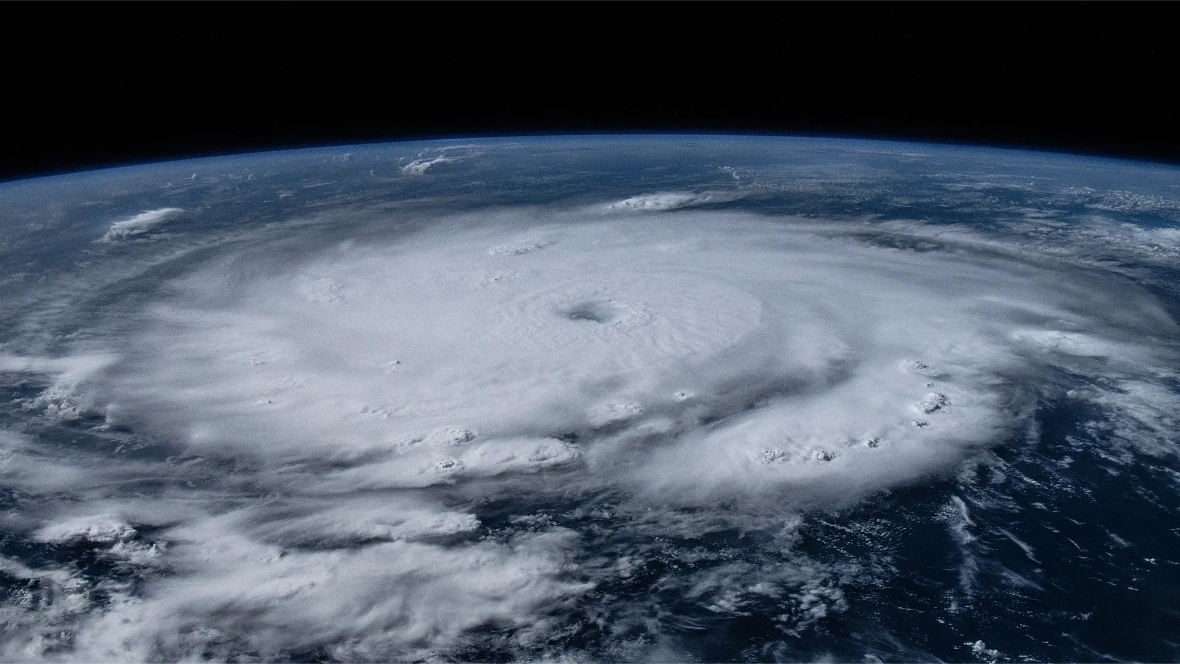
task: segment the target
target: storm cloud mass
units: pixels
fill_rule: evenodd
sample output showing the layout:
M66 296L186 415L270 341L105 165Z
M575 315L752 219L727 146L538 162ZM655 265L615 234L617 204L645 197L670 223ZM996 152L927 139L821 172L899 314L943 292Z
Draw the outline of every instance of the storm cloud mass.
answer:
M828 518L868 532L848 515L916 487L959 482L1005 466L996 449L1038 444L1048 404L1065 398L1086 409L1092 449L1128 464L1143 458L1174 468L1178 328L1159 271L1175 268L1175 227L1135 228L1101 218L1097 193L1085 220L1069 223L1020 209L1022 227L934 222L919 217L773 209L757 169L721 165L714 180L687 188L589 187L544 201L420 198L412 205L338 197L278 218L202 229L192 221L205 207L179 202L114 214L85 248L94 283L66 270L22 301L0 352L0 371L22 388L1 432L0 472L11 503L3 525L21 545L0 557L0 572L25 586L2 607L4 659L478 659L563 657L580 661L718 658L692 637L756 615L766 624L732 641L745 660L860 653L925 658L937 650L907 636L807 642L831 620L856 613L850 588L906 574L904 560L883 550L821 552L806 539ZM985 591L971 498L963 487L950 489L931 518L957 552L947 612ZM497 147L460 147L388 161L386 178L421 188L479 163ZM942 190L962 211L977 204L978 185L953 178ZM984 645L982 632L960 640L960 658L1015 657ZM316 183L266 186L274 201L307 195ZM823 186L863 191L880 173ZM1040 554L1012 530L1001 529L1035 563Z

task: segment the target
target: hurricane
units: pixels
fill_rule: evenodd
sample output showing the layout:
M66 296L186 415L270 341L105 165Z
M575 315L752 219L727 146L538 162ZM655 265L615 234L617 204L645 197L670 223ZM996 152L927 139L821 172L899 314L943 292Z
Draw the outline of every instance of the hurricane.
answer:
M375 145L152 165L3 185L0 202L12 238L0 245L0 385L0 494L5 506L0 554L0 651L6 660L103 661L798 661L1166 659L1179 655L1174 638L1110 636L1130 623L1175 624L1180 491L1175 415L1180 407L1180 195L1175 168L1017 152L820 139L630 137Z

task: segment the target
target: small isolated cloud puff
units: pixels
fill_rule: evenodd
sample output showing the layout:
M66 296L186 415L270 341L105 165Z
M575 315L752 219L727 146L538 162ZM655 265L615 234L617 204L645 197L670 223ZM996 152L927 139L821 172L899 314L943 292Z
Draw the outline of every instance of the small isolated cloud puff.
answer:
M699 193L687 192L660 192L636 196L609 204L606 209L621 211L663 211L718 202L722 202L736 200L742 196L740 192L717 191L708 191Z
M184 210L180 208L161 208L154 210L146 211L124 220L114 222L101 240L107 242L112 242L129 239L147 232L158 226L168 219Z
M428 159L417 159L402 167L401 171L403 174L415 176L423 175L430 167L440 164L459 161L459 159L442 155Z
M440 164L462 162L482 153L474 150L477 146L473 145L458 145L439 148L433 150L438 152L437 156L431 157L426 155L432 150L421 151L414 160L400 169L403 174L411 176L421 176L433 167Z

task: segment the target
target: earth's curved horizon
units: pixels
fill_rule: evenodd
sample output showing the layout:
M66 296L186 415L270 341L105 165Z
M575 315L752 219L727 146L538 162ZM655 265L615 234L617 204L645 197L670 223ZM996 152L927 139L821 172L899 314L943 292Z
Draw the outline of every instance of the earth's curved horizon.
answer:
M1180 167L1046 153L868 140L748 136L630 135L453 140L360 145L149 164L0 184L0 660L77 661L1174 661L1180 658L1180 439Z

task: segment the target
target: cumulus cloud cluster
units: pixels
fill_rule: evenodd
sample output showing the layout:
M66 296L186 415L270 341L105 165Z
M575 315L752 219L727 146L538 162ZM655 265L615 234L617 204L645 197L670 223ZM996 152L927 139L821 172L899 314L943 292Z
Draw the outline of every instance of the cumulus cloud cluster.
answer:
M452 146L424 151L418 154L418 158L412 160L399 169L404 175L416 176L422 176L431 168L437 165L464 161L479 153L471 151L474 146L465 145L463 146ZM437 152L432 157L429 152Z
M706 191L702 192L663 192L639 195L608 204L608 209L622 211L662 211L711 203L735 200L740 197L740 193L733 191Z
M350 659L420 658L455 652L494 632L521 649L545 641L563 613L604 582L629 575L634 560L587 561L588 534L535 515L535 505L562 505L652 536L689 519L736 529L776 522L786 548L800 511L847 505L878 491L921 480L1004 438L1027 419L1052 369L1155 376L1173 360L1176 325L1148 292L1080 265L958 238L925 237L920 252L907 245L921 230L674 209L715 200L708 195L653 194L585 211L508 211L442 220L428 228L386 239L303 248L296 259L267 245L228 250L177 278L102 355L62 362L4 357L6 368L68 377L59 383L107 423L171 442L168 455L112 461L73 452L52 462L27 439L8 439L5 480L32 493L64 492L78 498L49 506L33 530L45 542L85 541L132 569L143 585L118 591L99 612L64 611L55 621L77 621L73 652L101 659L207 657L238 651L269 659L314 649ZM843 602L806 566L761 571L733 564L686 582L682 595L724 614L765 596L792 603L795 629ZM1146 386L1138 413L1150 425L1164 407ZM48 646L30 636L7 655L36 656ZM146 478L165 488L146 499Z
M146 211L122 220L114 222L101 239L106 242L112 242L130 239L148 232L159 226L170 218L183 211L182 209L169 207Z

